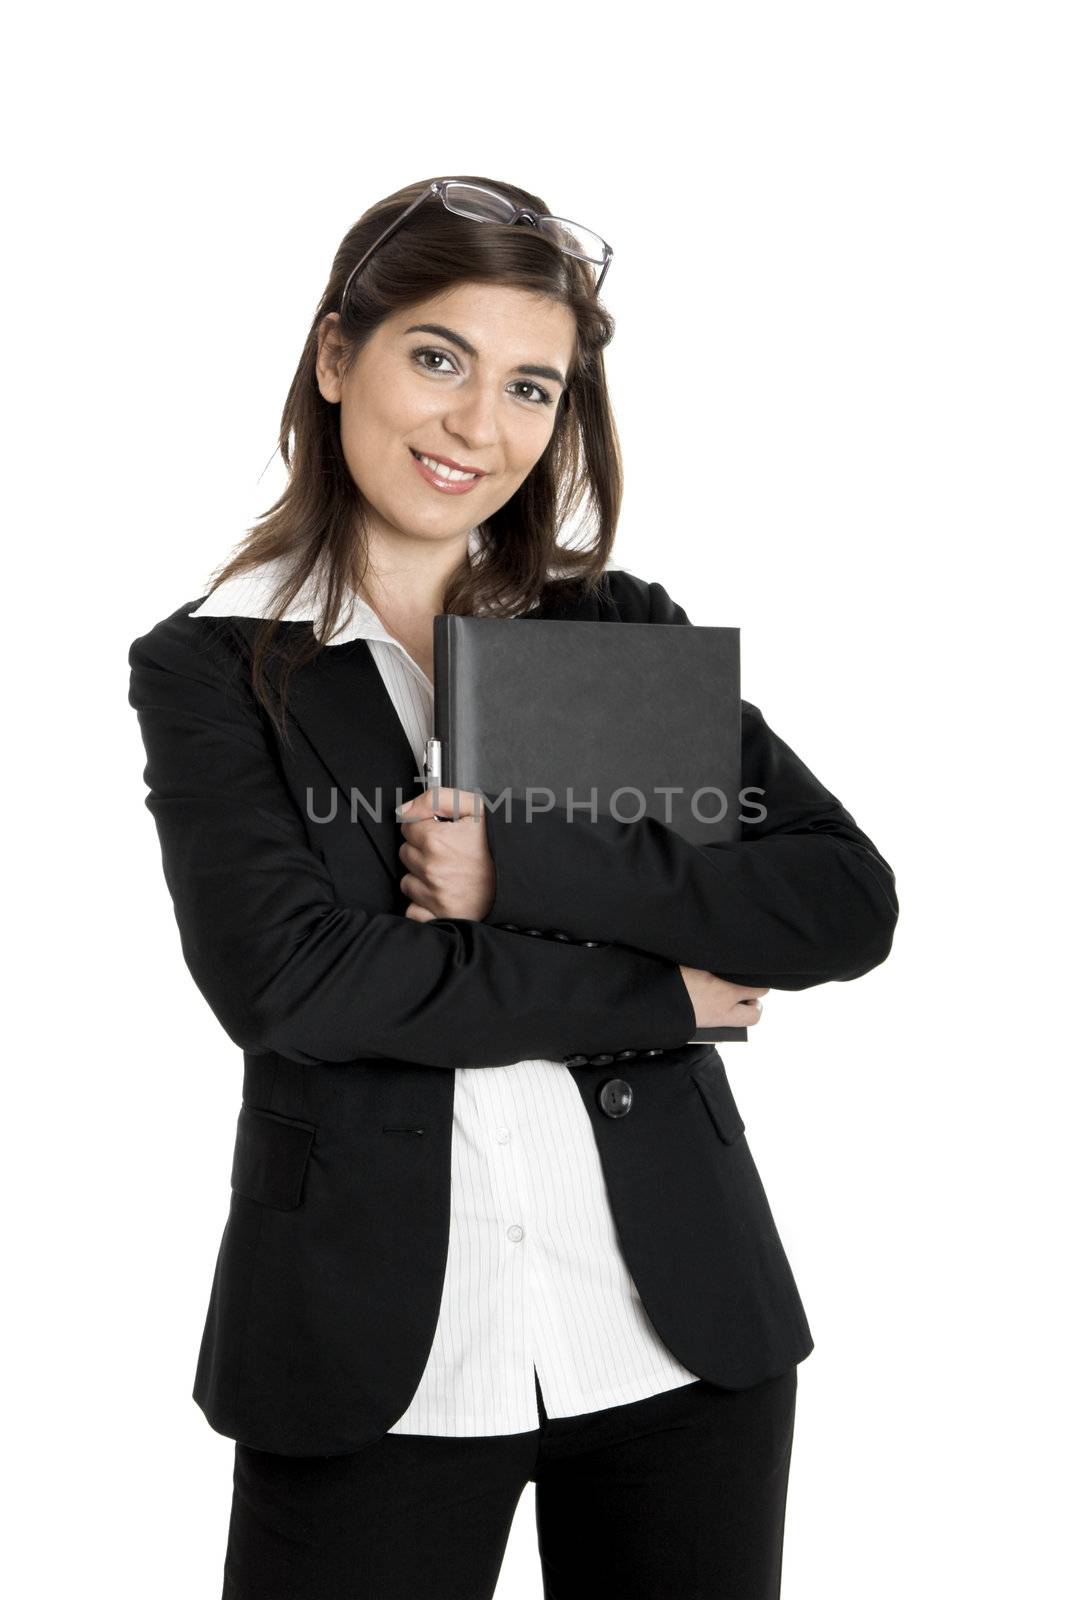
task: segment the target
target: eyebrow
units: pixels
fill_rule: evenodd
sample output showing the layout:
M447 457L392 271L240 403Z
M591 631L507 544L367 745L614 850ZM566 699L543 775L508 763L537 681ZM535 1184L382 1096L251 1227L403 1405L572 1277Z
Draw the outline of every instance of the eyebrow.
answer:
M453 330L438 324L417 324L404 329L404 333L423 332L432 334L451 341L472 358L477 359L479 353L469 341ZM558 370L553 367L526 363L515 366L512 370L518 373L546 378L557 382L564 390L567 386L564 377Z

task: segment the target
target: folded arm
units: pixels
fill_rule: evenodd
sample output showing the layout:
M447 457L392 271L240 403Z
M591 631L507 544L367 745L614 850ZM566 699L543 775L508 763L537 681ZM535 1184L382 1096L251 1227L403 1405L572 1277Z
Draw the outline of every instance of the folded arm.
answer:
M635 949L577 946L527 938L475 921L449 918L426 923L339 902L329 870L314 851L271 748L267 721L235 667L235 655L215 623L191 620L179 611L131 643L129 700L137 713L147 758L144 777L187 967L218 1020L234 1042L253 1053L272 1050L302 1063L380 1056L441 1067L504 1064L529 1057L682 1044L695 1026L692 1005L676 965Z

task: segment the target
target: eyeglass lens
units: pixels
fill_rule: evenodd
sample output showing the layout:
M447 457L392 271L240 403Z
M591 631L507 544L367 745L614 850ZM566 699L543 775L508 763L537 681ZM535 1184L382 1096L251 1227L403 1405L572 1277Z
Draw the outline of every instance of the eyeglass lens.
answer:
M444 189L442 197L447 208L459 215L475 220L510 222L517 208L505 197L476 186L449 183ZM567 220L550 216L539 219L538 227L564 251L595 263L603 263L606 258L604 241L593 232Z

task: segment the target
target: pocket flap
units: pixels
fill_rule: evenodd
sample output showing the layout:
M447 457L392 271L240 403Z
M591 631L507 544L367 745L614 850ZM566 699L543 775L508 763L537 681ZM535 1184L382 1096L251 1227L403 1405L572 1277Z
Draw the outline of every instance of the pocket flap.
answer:
M300 1204L305 1173L316 1125L260 1108L243 1105L239 1113L231 1176L231 1189L246 1197L277 1209L293 1209Z
M733 1143L745 1130L745 1125L736 1103L722 1062L716 1053L699 1059L690 1067L690 1075L697 1086L721 1140L727 1144Z

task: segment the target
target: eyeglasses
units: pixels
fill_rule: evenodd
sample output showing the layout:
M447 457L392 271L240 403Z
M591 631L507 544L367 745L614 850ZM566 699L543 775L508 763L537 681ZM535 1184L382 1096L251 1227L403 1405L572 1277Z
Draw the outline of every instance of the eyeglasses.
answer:
M345 281L340 303L343 310L350 284L369 258L424 201L433 196L439 197L447 209L469 220L510 224L524 223L536 227L566 253L603 267L595 286L598 293L606 276L613 254L612 248L594 232L567 220L516 206L508 197L493 189L452 180L436 180L427 187L389 226L357 263Z

